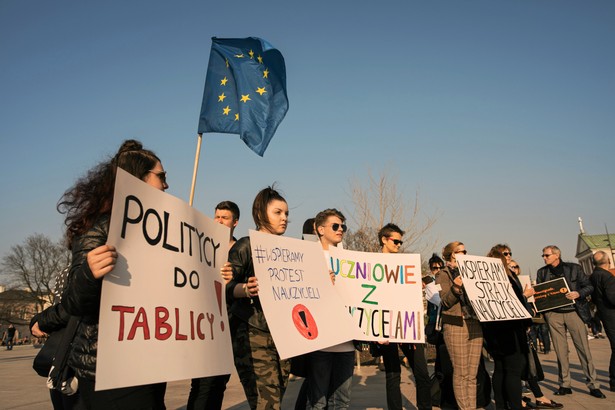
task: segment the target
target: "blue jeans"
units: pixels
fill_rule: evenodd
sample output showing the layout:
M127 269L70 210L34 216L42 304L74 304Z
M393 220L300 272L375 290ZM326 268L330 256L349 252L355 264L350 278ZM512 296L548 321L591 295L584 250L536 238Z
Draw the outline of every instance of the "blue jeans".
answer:
M327 352L318 351L310 353L310 367L308 375L308 402L307 409L324 409L333 410L348 409L350 404L351 389L355 355L354 351L348 352Z

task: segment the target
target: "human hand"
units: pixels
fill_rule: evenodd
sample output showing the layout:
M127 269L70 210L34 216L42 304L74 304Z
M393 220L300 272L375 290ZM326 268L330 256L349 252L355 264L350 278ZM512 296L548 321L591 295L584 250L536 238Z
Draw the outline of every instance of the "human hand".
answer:
M258 282L257 278L254 276L249 278L247 283L246 286L246 293L250 298L258 296L259 289Z
M41 331L39 327L38 322L35 322L35 323L30 330L31 330L31 334L36 337L44 337L48 335L45 332Z
M335 284L335 274L331 269L329 272L330 278L333 284Z
M567 294L566 293L566 298L570 300L574 300L580 297L580 294L576 291L572 291Z
M230 262L226 262L222 267L220 271L222 277L225 282L225 283L229 283L232 278L232 268Z
M534 296L535 292L534 288L532 287L528 284L526 284L525 288L523 291L523 295L527 298L533 296Z
M461 276L457 276L453 281L454 285L456 285L458 287L462 287L462 280Z
M89 267L93 275L98 280L108 273L113 270L117 259L117 253L114 246L108 245L103 245L94 249L87 254L87 262Z

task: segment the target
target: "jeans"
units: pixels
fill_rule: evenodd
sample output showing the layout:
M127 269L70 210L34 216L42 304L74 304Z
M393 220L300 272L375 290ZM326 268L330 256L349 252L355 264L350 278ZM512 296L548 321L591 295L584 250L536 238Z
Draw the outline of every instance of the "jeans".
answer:
M348 409L350 404L351 389L355 355L354 351L346 352L329 352L317 351L310 353L310 367L308 375L308 402L307 409L323 409L326 407L330 410Z

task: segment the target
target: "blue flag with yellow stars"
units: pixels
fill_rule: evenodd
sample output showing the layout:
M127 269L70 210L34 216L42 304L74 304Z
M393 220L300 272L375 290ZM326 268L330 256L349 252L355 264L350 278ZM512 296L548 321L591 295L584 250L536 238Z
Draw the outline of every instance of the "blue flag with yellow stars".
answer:
M240 39L221 39L213 37L199 121L198 133L214 132L238 134L248 147L262 157L277 128L285 116L289 106L286 89L286 75L285 64L282 54L266 41L255 37Z

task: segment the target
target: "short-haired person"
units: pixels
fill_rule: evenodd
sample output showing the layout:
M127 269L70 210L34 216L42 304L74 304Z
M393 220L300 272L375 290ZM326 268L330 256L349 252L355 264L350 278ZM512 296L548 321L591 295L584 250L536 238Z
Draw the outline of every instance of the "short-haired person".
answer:
M545 265L537 271L537 284L559 278L565 278L570 290L566 297L576 302L572 305L561 307L544 312L545 319L549 327L553 344L558 361L559 378L559 389L553 394L558 395L572 394L568 344L566 335L567 331L572 339L580 361L582 370L585 376L590 395L599 398L606 398L599 388L599 386L587 336L587 328L585 324L591 320L591 315L586 297L591 295L594 289L589 279L583 272L579 264L562 262L560 249L556 246L552 245L543 248L542 255Z
M401 380L401 371L400 358L398 349L400 348L408 360L414 375L416 387L417 406L419 410L425 410L432 409L431 396L431 385L425 352L425 345L421 343L414 344L408 343L393 343L385 342L380 344L379 349L382 355L386 375L385 377L387 404L388 410L399 410L403 408L400 384ZM398 226L392 223L388 223L378 231L378 237L382 253L399 253L404 233Z
M482 328L470 304L464 289L461 276L458 269L456 255L467 253L464 243L456 241L446 245L441 253L447 266L436 274L436 284L440 285L442 330L445 342L453 367L453 389L459 410L477 409L477 375L480 362L483 342Z
M64 193L57 207L59 212L66 214L65 223L66 227L65 238L72 252L72 260L70 270L70 281L62 299L62 304L70 315L82 317L74 337L68 365L76 371L82 408L91 409L129 408L134 409L165 409L164 398L167 383L160 383L98 391L94 390L96 374L99 314L103 277L114 269L118 256L115 247L106 244L108 235L117 169L121 168L151 186L162 191L168 188L165 171L160 160L152 151L145 149L138 140L125 140L113 158L100 163L89 171Z
M603 324L611 349L611 354L609 368L609 373L610 391L615 391L615 277L608 270L610 263L607 252L597 251L592 257L595 268L591 275L590 280L594 288L592 298L597 308L597 312Z
M186 408L188 410L206 410L221 409L226 388L231 375L218 375L209 377L195 378L191 380L191 387ZM215 221L230 228L229 251L237 240L233 235L235 229L238 223L240 214L239 207L233 201L221 201L215 208L214 221ZM221 268L221 275L227 284L232 278L232 270L230 262L226 262Z
M309 366L307 379L308 397L307 409L348 409L350 405L352 380L354 369L354 344L350 341L309 353ZM314 225L322 246L327 264L330 268L330 256L328 251L331 246L336 246L342 242L346 228L344 215L336 209L327 209L316 214ZM334 282L333 272L329 270L328 274Z
M249 235L238 240L229 252L229 261L232 267L233 276L226 286L227 301L230 305L229 312L235 366L251 409L279 409L287 386L291 363L280 358L268 326L259 298L259 284L255 276ZM256 227L259 232L275 235L282 235L286 232L289 212L287 202L273 186L262 189L256 196L252 208L252 214Z

